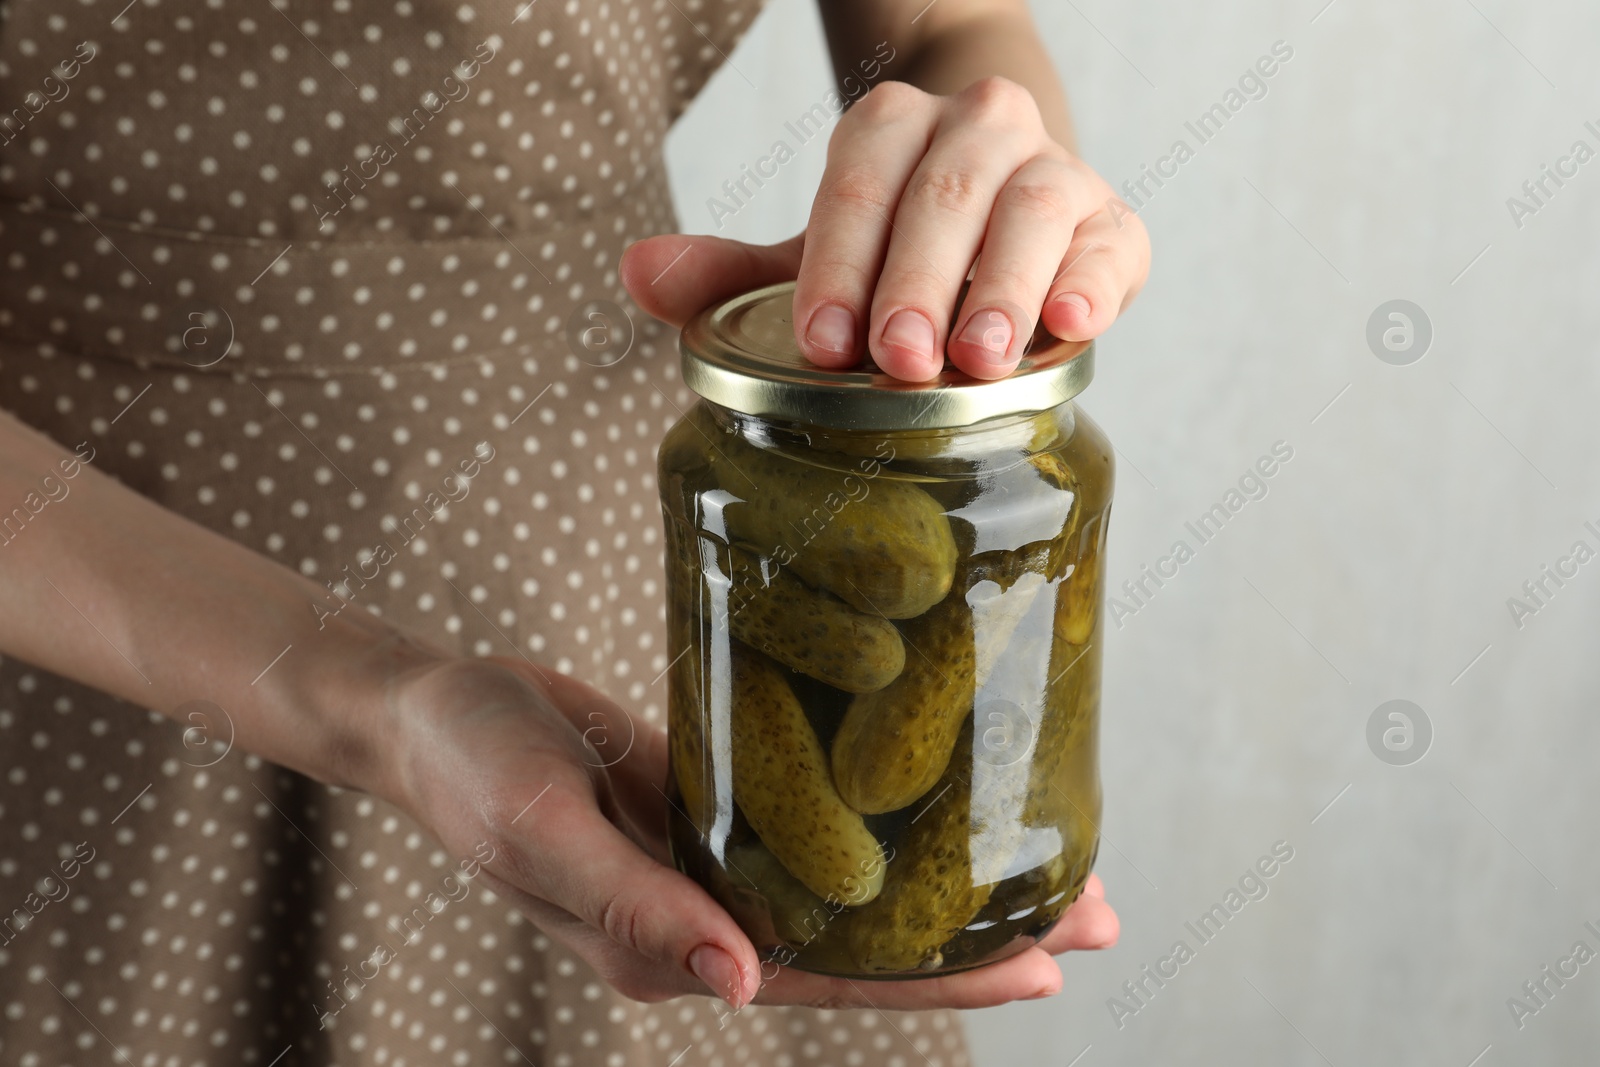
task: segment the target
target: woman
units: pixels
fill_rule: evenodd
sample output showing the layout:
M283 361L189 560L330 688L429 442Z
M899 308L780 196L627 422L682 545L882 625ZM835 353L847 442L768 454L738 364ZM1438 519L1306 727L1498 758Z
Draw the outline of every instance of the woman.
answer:
M797 332L811 359L840 366L868 348L887 373L924 380L943 353L975 375L1007 374L1036 318L1066 338L1098 335L1143 282L1148 251L1139 221L1071 154L1067 110L1021 1L824 3L830 46L841 78L877 56L879 84L838 121L808 233L772 248L658 234L673 230L660 138L757 12L755 3L399 2L379 13L316 4L12 4L0 40L6 278L0 332L0 552L8 609L0 619L0 740L5 756L0 968L6 1060L27 1064L109 1055L129 1063L965 1063L950 1014L820 1013L797 1005L907 1009L970 1007L1055 992L1061 974L1042 949L966 976L863 987L790 971L763 975L750 943L699 888L663 864L662 609L653 448L690 396L677 381L673 331L641 316L625 359L592 359L577 338L593 301L624 297L668 324L735 290L797 276ZM1117 927L1096 883L1043 946L1053 952L1110 944ZM961 323L946 331L957 286L983 250Z

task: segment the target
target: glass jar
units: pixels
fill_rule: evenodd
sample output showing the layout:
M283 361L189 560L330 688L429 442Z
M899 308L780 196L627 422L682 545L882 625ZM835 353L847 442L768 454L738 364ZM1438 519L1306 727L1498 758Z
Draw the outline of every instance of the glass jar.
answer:
M1112 447L1071 399L1090 379L1092 348L1039 335L1012 377L984 383L949 368L931 384L896 383L869 366L847 372L810 367L792 341L792 282L736 297L701 313L682 333L684 380L703 398L668 432L659 452L668 598L669 836L675 863L730 911L767 961L849 978L902 978L953 973L1005 958L1037 942L1081 892L1096 855L1101 804L1097 751L1103 552L1112 484Z

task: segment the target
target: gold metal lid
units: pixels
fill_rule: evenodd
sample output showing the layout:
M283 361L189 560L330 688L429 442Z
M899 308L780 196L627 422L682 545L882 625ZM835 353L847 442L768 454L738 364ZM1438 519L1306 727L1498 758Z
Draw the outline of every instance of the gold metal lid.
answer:
M868 360L848 371L818 367L807 361L795 342L792 319L793 281L739 295L702 311L687 323L679 336L684 383L707 400L742 413L833 428L883 431L961 427L999 416L1043 411L1071 399L1088 385L1093 371L1093 342L1063 342L1038 326L1015 372L999 380L974 379L947 362L937 379L917 384L886 376Z

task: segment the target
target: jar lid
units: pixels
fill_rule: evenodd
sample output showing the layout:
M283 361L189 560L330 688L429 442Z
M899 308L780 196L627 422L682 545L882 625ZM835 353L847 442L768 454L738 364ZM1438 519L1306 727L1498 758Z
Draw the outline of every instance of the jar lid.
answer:
M962 427L994 417L1043 411L1071 399L1085 388L1093 375L1093 342L1065 342L1037 327L1016 369L1004 379L983 380L965 374L947 361L939 376L927 382L905 382L879 371L868 358L857 367L841 370L815 366L806 359L795 341L792 318L793 282L785 282L736 296L701 311L685 325L680 335L683 381L700 396L719 405L747 414L842 429L896 430Z

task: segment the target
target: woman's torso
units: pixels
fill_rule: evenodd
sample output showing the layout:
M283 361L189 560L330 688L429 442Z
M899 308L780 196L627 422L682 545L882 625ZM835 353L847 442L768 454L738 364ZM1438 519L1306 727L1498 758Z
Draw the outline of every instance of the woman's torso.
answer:
M334 587L322 610L376 610L466 654L524 654L590 680L649 721L662 721L664 657L654 451L661 434L690 400L677 375L673 334L641 316L609 320L632 344L597 358L574 338L599 300L626 307L615 264L630 240L675 228L660 148L666 130L756 14L757 2L328 3L8 3L0 56L0 405L69 446L88 441L96 466L187 517ZM138 1063L301 1062L618 1064L967 1062L952 1016L752 1009L728 1019L697 998L652 1007L626 1002L482 888L439 909L413 942L402 921L456 866L420 829L381 801L329 789L67 681L10 660L0 666L0 798L9 836L0 872L0 999L6 1002L0 1056L24 1063L121 1054ZM496 453L464 492L445 493L444 478L484 440ZM32 519L20 535L49 537L51 524L79 521L69 496ZM225 730L229 685L193 697L221 711L206 728ZM381 968L369 964L380 941L395 951Z

